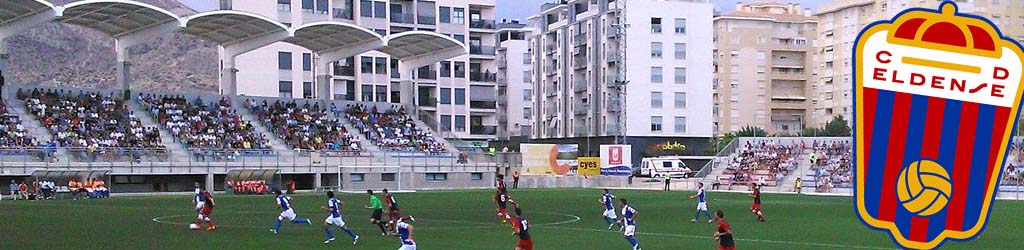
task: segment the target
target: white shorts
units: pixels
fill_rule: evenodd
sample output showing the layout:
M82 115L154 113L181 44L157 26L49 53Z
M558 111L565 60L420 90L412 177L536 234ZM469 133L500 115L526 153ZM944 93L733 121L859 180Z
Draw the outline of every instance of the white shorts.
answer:
M415 250L417 249L415 244L411 245L404 245L404 244L397 250Z
M279 218L283 220L291 221L295 219L296 215L293 210L293 209L288 208L290 209L284 211L280 213Z
M196 202L196 208L195 206L196 211L198 211L202 209L205 205L205 202Z
M630 237L628 236L634 236L635 232L635 225L626 225L624 231L624 236Z
M605 210L605 213L604 211L603 216L608 218L611 219L616 219L617 217L617 215L614 209L608 209L610 210Z
M330 225L334 225L338 227L343 227L347 224L343 221L342 217L334 217L330 215L325 219L325 222Z
M699 211L707 211L707 203L705 202L699 202L696 209Z

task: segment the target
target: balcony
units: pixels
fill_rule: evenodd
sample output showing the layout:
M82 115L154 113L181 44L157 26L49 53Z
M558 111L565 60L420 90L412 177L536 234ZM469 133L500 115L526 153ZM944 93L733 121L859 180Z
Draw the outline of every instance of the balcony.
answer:
M470 108L473 109L492 109L490 110L496 109L496 101L472 101L471 99L470 104Z
M589 113L590 111L590 105L587 103L576 103L574 106L574 114L577 115L585 115Z
M333 70L335 76L354 76L354 67L352 66L335 66L334 65Z
M557 66L553 64L550 64L544 67L544 72L548 75L554 75L557 71Z
M419 15L421 16L417 16L417 23L423 25L436 25L436 17L434 16L425 16Z
M577 79L574 83L574 91L577 92L586 92L588 89L588 85L585 79L581 78L577 78Z
M553 54L555 53L557 49L557 45L553 44L549 44L545 46L545 52L548 54Z
M588 40L587 33L583 33L581 34L575 35L573 41L574 46L578 47L587 45Z
M498 84L503 85L507 84L508 82L507 78L506 78L502 76L498 76L496 80Z
M558 92L557 90L557 86L552 84L553 85L547 85L547 87L545 87L545 92L546 96L551 97L556 96Z
M619 112L622 110L621 99L617 97L609 97L606 104L606 108L608 112Z
M496 55L496 48L493 46L470 46L470 54L475 55L485 55L492 56Z
M546 107L545 112L547 117L554 117L556 116L558 112L556 107L552 105L550 105Z
M499 113L497 116L498 123L506 123L508 122L508 118L507 114L503 113Z
M336 19L353 20L353 10L351 9L333 8L332 11L332 18Z
M606 53L606 58L607 62L611 63L615 63L621 60L619 59L621 58L619 54L614 52L615 51L608 51L610 52Z
M499 60L498 59L497 66L500 69L507 68L507 60L503 59Z
M617 78L618 74L616 73L608 73L610 74L606 75L606 86L610 88L615 88L619 86L619 83Z
M428 69L421 69L423 68L416 70L417 74L417 79L423 79L436 80L437 78L437 71Z
M482 19L478 19L476 20L470 20L470 28L473 29L491 29L491 30L495 29L496 25L496 24L495 20Z
M573 58L573 63L574 69L578 70L587 68L589 60L585 53L581 56L577 56Z
M488 82L492 83L496 82L497 77L497 73L487 73L471 72L470 75L470 81L477 82Z
M421 98L419 99L418 103L420 107L436 107L437 105L437 103L436 98L430 97L432 98L425 98L427 99Z
M390 22L393 23L409 24L413 24L415 20L415 18L413 14L400 13L391 13L390 16Z
M498 126L471 126L470 131L471 134L476 135L496 135L497 127Z

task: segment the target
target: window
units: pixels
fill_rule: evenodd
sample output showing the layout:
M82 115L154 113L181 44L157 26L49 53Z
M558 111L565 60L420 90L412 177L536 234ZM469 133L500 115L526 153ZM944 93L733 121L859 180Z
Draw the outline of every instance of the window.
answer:
M674 58L678 60L682 60L686 59L686 44L684 43L675 43Z
M313 83L311 82L303 82L303 98L309 99L313 98Z
M651 101L650 99L651 108L662 108L662 92L651 92Z
M447 173L426 173L426 180L429 181L438 182L442 182L447 180Z
M483 173L471 173L471 180L482 180L483 178Z
M467 42L466 41L465 35L461 34L453 34L452 37L453 39L463 43Z
M663 72L662 67L651 67L651 74L650 78L652 83L661 83L663 78L662 76Z
M678 116L674 118L674 132L677 133L686 133L686 117Z
M440 104L451 104L451 89L449 88L440 88Z
M651 18L651 27L652 33L658 34L662 33L662 19L660 18Z
M328 5L328 1L326 0L316 0L316 13L323 14L328 14L330 10L329 11Z
M455 62L454 65L455 74L455 78L465 78L466 76L466 63L464 62Z
M452 73L452 63L449 61L443 61L439 64L441 64L440 71L440 77L443 77L450 78Z
M313 13L314 6L313 5L313 0L302 0L301 3L302 12L307 13Z
M375 60L375 73L378 74L386 74L387 72L387 58L383 57L376 57Z
M457 105L465 105L466 93L466 89L464 88L455 88L454 91L454 104Z
M456 115L454 121L455 125L454 125L456 133L457 132L465 132L466 130L466 117L463 115Z
M292 56L291 52L278 52L279 69L282 70L292 70Z
M396 174L394 173L381 173L381 181L391 182L396 180Z
M365 180L365 174L361 173L351 173L350 176L351 181L354 182L364 182Z
M292 96L292 82L290 81L280 81L279 84L279 96L283 98L291 98Z
M373 72L373 59L372 57L362 56L360 59L360 72L363 73L372 74Z
M451 23L451 7L441 6L439 8L439 21L442 23Z
M532 109L529 107L524 107L523 110L523 115L524 119L528 120L531 119L532 113Z
M387 36L387 30L385 29L374 29L373 31L378 34L382 36Z
M360 3L360 16L363 17L372 17L373 11L373 2L369 0L361 0Z
M450 23L457 24L465 24L465 9L463 8L453 8L452 15L452 22Z
M361 88L361 101L368 102L372 102L373 100L373 86L368 84L362 84L360 90Z
M291 10L291 0L278 0L277 3L277 8L279 12L290 12Z
M675 34L685 34L686 30L686 19L684 18L676 18L675 21Z
M377 18L386 18L386 12L387 6L386 2L376 1L374 3L374 17Z
M651 119L651 132L662 132L662 117L660 116L652 116Z
M523 100L526 101L531 101L532 99L532 89L524 89L523 92Z
M451 115L441 115L440 118L440 126L441 130L446 132L451 131L451 125L452 119Z
M678 68L674 68L674 83L677 84L686 84L686 68L680 68L676 67Z
M677 108L686 108L686 93L684 92L675 92L674 95L675 96L674 101L674 107Z
M658 42L652 42L651 45L651 58L659 59L662 58L662 43Z
M303 71L311 71L311 54L309 53L304 53L302 54L303 60L302 65Z
M387 86L383 85L377 85L379 86L375 86L375 94L376 100L374 101L381 102L387 102L387 98L388 94L387 90Z
M399 64L398 59L394 58L391 58L389 67L390 75L391 78L401 78L401 75L399 71Z

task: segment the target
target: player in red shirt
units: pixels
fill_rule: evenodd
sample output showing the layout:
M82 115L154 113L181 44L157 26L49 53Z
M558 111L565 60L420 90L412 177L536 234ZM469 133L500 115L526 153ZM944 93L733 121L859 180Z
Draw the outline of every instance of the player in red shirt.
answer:
M211 231L216 230L216 227L210 216L211 215L215 205L214 200L210 192L207 191L205 187L200 187L202 197L205 202L203 207L202 207L195 223L199 227L204 220L209 226L205 230Z
M753 201L751 207L751 212L756 215L760 222L765 222L765 217L761 210L761 193L757 184L751 182L751 188L754 192L748 196L753 197Z
M724 220L724 214L721 210L717 210L714 219L718 222L717 230L714 234L714 239L719 242L717 250L735 250L735 242L732 234L730 225Z

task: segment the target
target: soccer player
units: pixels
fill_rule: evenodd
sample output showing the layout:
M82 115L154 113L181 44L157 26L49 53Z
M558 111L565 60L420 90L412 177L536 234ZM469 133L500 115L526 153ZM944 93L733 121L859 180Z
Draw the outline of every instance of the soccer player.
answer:
M388 223L382 220L383 212L383 206L380 200L376 197L371 189L367 189L367 195L369 198L369 205L364 207L373 211L370 219L370 223L378 226L381 231L381 235L385 236L389 234L385 227Z
M398 203L394 196L390 194L388 189L383 189L387 211L389 218L389 224L391 228L391 232L397 232L397 228L396 225L398 220L402 218Z
M757 184L751 183L750 185L753 193L748 196L753 197L753 202L751 206L751 212L756 215L760 222L765 222L765 217L761 210L761 193Z
M713 221L712 217L708 211L707 206L706 194L705 192L703 183L698 183L698 190L697 194L689 197L691 199L698 198L698 203L694 217L691 221L693 224L699 220L702 211L708 218L708 223L712 223Z
M608 230L611 230L615 225L619 226L619 230L623 230L623 225L617 220L617 216L614 205L615 196L609 193L609 189L603 189L603 193L601 199L599 200L600 204L604 205L604 211L602 215L603 219L608 223Z
M414 227L407 222L415 222L415 219L411 216L406 216L408 217L398 218L396 226L397 232L401 240L401 247L397 250L416 250L416 245L414 239Z
M296 224L312 224L308 218L297 218L291 205L291 198L286 196L282 194L281 190L277 189L274 189L274 193L276 194L276 200L277 204L281 209L282 211L277 219L277 220L273 229L269 230L275 234L278 234L282 221L287 220L292 222Z
M624 235L626 240L633 246L632 250L641 250L638 240L635 237L635 226L636 228L635 220L637 212L633 207L629 206L627 200L624 198L620 198L620 200L622 207L623 220L625 225L624 230Z
M211 215L215 205L214 200L210 192L205 189L205 187L201 187L199 191L200 192L199 199L201 197L203 206L199 211L195 224L197 226L201 226L201 223L205 221L207 225L206 231L211 231L216 230L216 227L212 220L210 216Z
M192 201L195 206L195 210L197 214L200 212L205 205L205 201L204 198L202 194L202 190L199 182L194 182L194 197L193 201Z
M506 186L504 180L504 175L502 174L497 174L496 177L496 186L498 190L505 190Z
M522 209L518 207L514 209L517 216L514 224L515 226L513 235L519 236L519 240L515 246L515 250L533 250L533 242L529 233L529 224L527 219L523 215Z
M724 219L724 214L722 210L717 210L714 219L718 221L717 231L713 235L715 240L719 242L718 250L735 250L735 242L732 235L730 226Z
M503 189L497 189L495 196L495 200L498 206L497 210L497 214L499 218L503 224L508 222L511 217L507 212L507 205L509 198L505 190Z
M323 244L328 244L336 239L330 229L331 225L337 226L347 232L353 240L353 245L357 244L359 237L354 231L347 227L342 217L341 210L342 202L334 197L335 195L333 191L327 191L328 203L328 207L320 207L324 210L330 212L330 214L325 220L323 226L327 239Z

